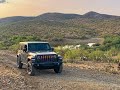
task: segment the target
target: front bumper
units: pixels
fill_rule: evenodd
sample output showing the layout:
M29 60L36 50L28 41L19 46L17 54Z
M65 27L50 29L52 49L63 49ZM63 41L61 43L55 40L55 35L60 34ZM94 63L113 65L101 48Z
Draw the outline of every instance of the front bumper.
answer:
M34 67L44 69L51 69L55 67L59 66L64 62L44 62L40 63L32 63Z

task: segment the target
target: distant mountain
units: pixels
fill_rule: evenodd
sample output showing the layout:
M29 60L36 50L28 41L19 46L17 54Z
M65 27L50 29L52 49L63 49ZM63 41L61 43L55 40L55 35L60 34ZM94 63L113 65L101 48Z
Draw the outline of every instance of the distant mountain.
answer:
M90 12L89 12L83 15L83 17L87 18L91 18L102 19L107 19L120 18L120 16L116 16L104 14L97 13L97 12L92 11Z
M30 20L34 18L35 17L29 17L17 16L12 16L14 17L9 17L0 19L0 23L8 23L21 21L26 20Z
M47 13L43 14L37 17L38 18L42 20L56 21L60 20L64 20L73 19L81 17L81 15L75 14L70 14L56 13Z
M0 19L0 23L7 23L11 22L9 23L14 22L22 21L29 20L34 20L32 19L39 20L52 21L59 21L63 20L74 19L79 17L82 15L74 14L70 14L56 13L47 13L40 15L36 17L29 17L19 16L9 17Z
M83 15L73 14L54 13L47 13L34 17L26 17L20 16L4 18L0 19L0 40L5 39L6 39L7 36L8 38L14 35L27 36L37 36L41 39L55 40L68 39L83 39L97 37L102 37L106 35L120 35L120 16L116 16L104 14L102 14L95 12L91 11Z
M74 14L70 14L58 13L47 13L34 17L29 17L19 16L15 16L11 17L3 18L0 19L0 23L8 23L21 21L30 20L36 19L37 20L53 21L60 21L73 19L84 18L99 19L113 19L120 18L120 16L116 16L104 14L101 14L96 12L90 11L92 12L89 12L83 15Z

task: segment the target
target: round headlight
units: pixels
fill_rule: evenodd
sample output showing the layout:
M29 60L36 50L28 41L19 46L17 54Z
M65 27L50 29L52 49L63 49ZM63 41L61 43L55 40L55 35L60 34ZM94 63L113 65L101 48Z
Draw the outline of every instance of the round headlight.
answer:
M62 60L63 59L61 55L58 55L58 59Z

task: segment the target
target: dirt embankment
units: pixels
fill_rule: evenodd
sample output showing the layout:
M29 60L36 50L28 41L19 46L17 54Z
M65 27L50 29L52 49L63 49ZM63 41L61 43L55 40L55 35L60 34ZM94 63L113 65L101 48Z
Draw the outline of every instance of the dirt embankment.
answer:
M25 68L24 68L20 70L16 68L16 55L8 51L0 51L0 89L3 90L120 90L120 74L118 73L115 74L111 73L106 73L104 69L103 72L101 68L100 71L97 67L100 67L99 65L103 65L101 64L94 64L93 62L93 65L89 63L82 63L78 65L79 64L65 64L64 67L62 74L56 74L52 71L54 70L37 70L36 76L34 76L32 77L27 75L26 70ZM93 67L94 66L97 68L96 69ZM106 63L105 66L107 65ZM102 66L101 67L102 68L103 68Z

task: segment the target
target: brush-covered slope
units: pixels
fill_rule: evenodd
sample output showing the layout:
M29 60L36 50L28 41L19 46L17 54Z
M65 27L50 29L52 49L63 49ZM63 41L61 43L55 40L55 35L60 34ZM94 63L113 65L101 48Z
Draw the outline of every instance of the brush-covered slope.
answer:
M0 19L0 32L1 36L0 37L1 39L7 37L15 35L19 35L30 36L30 35L37 36L42 39L54 40L55 39L82 39L96 37L101 37L105 35L112 34L110 35L116 34L120 35L120 17L118 16L109 15L96 13L97 12L89 12L83 15L73 14L51 13L47 13L40 15L36 17L12 17Z

